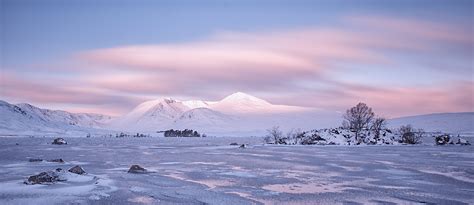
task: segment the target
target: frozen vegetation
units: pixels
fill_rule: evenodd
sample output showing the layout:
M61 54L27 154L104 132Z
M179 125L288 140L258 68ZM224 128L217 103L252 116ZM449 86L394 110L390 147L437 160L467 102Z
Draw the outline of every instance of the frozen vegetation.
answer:
M58 145L50 143L55 139L46 137L0 137L0 204L63 204L67 203L84 204L301 204L385 204L396 203L401 204L424 203L449 204L474 204L472 194L474 190L474 163L473 146L436 146L432 144L379 146L362 146L272 145L264 144L262 137L209 137L203 138L123 137L64 138L67 144ZM57 172L58 180L52 183L28 185L23 182L33 175L37 175L43 172ZM86 173L78 174L67 171L78 165ZM50 159L63 159L56 162Z

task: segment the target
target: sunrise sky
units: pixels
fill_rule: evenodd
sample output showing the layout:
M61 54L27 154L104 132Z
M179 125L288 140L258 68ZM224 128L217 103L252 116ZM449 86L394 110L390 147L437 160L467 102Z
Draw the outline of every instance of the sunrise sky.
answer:
M119 115L127 112L142 101L164 97L191 99L218 100L234 92L241 91L278 104L307 106L339 111L362 101L387 117L393 117L438 112L474 111L474 5L472 0L394 0L260 1L94 1L90 0L52 1L1 0L0 40L1 56L0 99L12 103L27 102L41 107L80 112L91 112Z

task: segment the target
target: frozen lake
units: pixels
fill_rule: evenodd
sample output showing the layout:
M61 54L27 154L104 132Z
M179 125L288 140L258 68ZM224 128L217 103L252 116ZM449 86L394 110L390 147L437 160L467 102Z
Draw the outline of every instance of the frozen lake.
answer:
M262 138L66 138L68 145L51 145L53 138L28 138L0 138L0 204L61 204L68 203L91 204L290 204L387 204L427 203L448 204L474 204L474 146L435 146L429 145L405 146L282 146L262 145ZM30 175L58 168L67 169L75 165L83 166L88 175L51 185L26 185L22 182ZM131 174L126 171L133 164L138 164L148 169L151 173L141 174ZM29 158L53 159L62 158L66 163L42 162L28 162ZM242 149L228 144L232 142L249 143L249 147Z

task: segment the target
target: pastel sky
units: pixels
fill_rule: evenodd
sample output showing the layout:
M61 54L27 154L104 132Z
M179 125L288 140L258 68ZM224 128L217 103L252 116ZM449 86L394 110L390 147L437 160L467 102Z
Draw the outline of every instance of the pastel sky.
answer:
M0 75L0 99L13 103L26 102L45 108L62 109L74 112L92 112L116 115L124 114L142 101L164 97L191 99L217 100L237 91L245 92L277 104L316 107L326 110L342 111L362 100L383 116L394 117L429 113L474 111L474 0L328 0L216 1L184 1L180 0L160 1L131 0L127 1L85 0L0 0Z

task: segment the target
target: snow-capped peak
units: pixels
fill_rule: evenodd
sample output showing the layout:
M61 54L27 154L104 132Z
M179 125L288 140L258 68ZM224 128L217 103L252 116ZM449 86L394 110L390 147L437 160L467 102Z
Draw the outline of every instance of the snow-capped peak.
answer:
M241 92L236 92L226 97L222 100L219 102L253 102L259 104L264 104L269 105L271 104L266 101L261 99L245 93Z
M209 103L205 101L199 100L189 100L187 101L183 101L182 103L190 109L201 108L209 108Z

